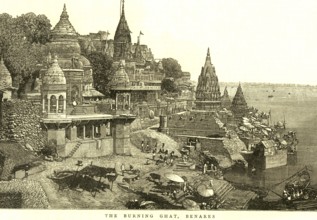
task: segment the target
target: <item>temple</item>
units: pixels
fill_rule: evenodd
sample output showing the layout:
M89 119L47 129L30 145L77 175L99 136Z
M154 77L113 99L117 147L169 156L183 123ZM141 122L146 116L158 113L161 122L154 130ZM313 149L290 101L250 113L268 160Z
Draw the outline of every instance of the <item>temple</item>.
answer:
M131 100L131 112L136 115L142 117L147 117L151 110L158 116L162 111L166 111L166 104L162 105L158 103L160 99L161 83L165 76L163 70L162 63L154 59L151 49L141 43L141 36L144 34L140 31L136 44L132 44L131 37L131 32L128 25L125 14L124 1L122 4L120 19L115 34L113 42L113 57L114 61L113 66L120 69L124 68L125 71L129 80L129 90L131 93L130 102ZM122 88L111 85L111 92L121 90Z
M201 73L198 79L198 83L196 91L196 109L205 110L218 110L221 106L221 96L219 84L215 69L211 61L210 52L209 47L208 49L206 59L204 66L202 68Z
M225 87L223 95L221 98L221 107L224 108L228 109L229 110L231 109L232 103L228 93L227 87Z
M47 58L47 62L42 66L44 67L41 71L41 92L43 117L41 121L43 126L47 131L48 141L53 141L57 146L58 152L61 156L68 157L97 157L112 154L117 154L130 155L130 123L136 118L130 114L130 103L120 98L122 94L114 92L114 95L118 97L112 111L106 113L98 108L99 101L104 96L93 88L92 68L88 59L81 55L81 49L79 45L77 33L69 20L65 4L59 22L58 22L51 32L52 40L49 44L50 53ZM124 116L120 106L125 106ZM121 70L119 69L116 75L118 75Z
M247 103L244 96L240 82L232 102L232 106L231 108L235 118L237 121L241 120L243 116L245 116L248 112L248 108Z

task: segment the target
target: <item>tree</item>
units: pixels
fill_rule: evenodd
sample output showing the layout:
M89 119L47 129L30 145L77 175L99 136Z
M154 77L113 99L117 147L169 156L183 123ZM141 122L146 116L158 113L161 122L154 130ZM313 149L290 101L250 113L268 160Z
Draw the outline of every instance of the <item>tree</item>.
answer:
M176 60L172 58L163 58L162 61L163 69L166 77L171 77L175 79L175 80L181 77L182 75L182 70L180 65L177 60Z
M162 80L161 88L163 92L172 93L178 92L179 90L173 79L174 78L166 78Z
M11 15L5 13L0 15L0 44L1 54L4 58L4 61L13 78L13 84L18 87L18 95L20 96L24 89L25 85L28 80L37 70L37 64L42 63L46 53L47 55L47 47L43 45L49 41L49 33L51 26L50 22L45 15L40 15L36 16L34 13L30 13L13 18Z
M111 80L111 76L113 75L115 71L112 67L112 62L113 64L112 58L107 55L100 52L94 51L96 52L92 52L86 56L90 62L92 66L93 72L94 86L97 90L106 95L110 93L108 84Z

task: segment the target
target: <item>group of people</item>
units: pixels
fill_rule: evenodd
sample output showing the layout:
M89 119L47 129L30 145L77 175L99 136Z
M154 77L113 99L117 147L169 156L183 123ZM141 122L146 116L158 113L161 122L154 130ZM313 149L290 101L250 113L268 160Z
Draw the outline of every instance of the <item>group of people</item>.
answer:
M304 198L308 199L308 194L304 192L302 188L294 184L291 184L286 186L283 192L283 198L287 200L288 201L296 200L297 199Z

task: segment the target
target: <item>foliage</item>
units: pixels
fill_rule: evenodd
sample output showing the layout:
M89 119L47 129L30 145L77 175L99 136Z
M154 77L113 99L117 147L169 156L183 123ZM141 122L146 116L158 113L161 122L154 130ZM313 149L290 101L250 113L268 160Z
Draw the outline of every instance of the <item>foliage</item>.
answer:
M175 82L172 78L166 78L162 80L161 88L163 92L172 93L178 92L179 90Z
M36 15L33 13L24 14L15 18L8 14L4 13L0 15L0 44L1 54L4 58L5 63L12 76L14 86L19 86L18 95L22 92L27 81L37 70L37 64L43 62L44 56L47 52L47 48L43 45L49 41L49 35L51 26L50 22L45 15Z
M163 58L162 61L163 69L166 77L171 77L175 79L175 80L181 77L182 75L182 70L180 65L177 60L176 60L172 58Z
M112 62L113 64L112 58L107 55L100 52L91 52L90 54L86 55L85 55L88 59L92 65L94 82L94 86L97 90L106 95L108 94L109 96L109 87L108 85L111 80L111 76L113 75L115 71L112 67Z

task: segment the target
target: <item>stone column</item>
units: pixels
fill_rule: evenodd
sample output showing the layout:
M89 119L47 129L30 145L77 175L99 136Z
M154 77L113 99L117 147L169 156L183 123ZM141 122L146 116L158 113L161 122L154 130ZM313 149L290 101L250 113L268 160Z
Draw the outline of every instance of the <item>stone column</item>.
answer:
M66 113L66 98L65 96L64 100L63 113L67 114Z
M47 102L48 100L48 106L47 113L50 113L50 96L47 96L48 98Z
M42 112L45 112L45 105L46 99L45 101L45 96L43 96L42 107Z
M56 101L56 112L58 115L59 111L58 113L59 105L59 98L57 96Z
M86 137L86 127L87 126L83 125L83 139L87 138Z
M92 138L93 140L95 136L94 137L95 130L95 126L93 124L92 127L92 136L91 134Z

